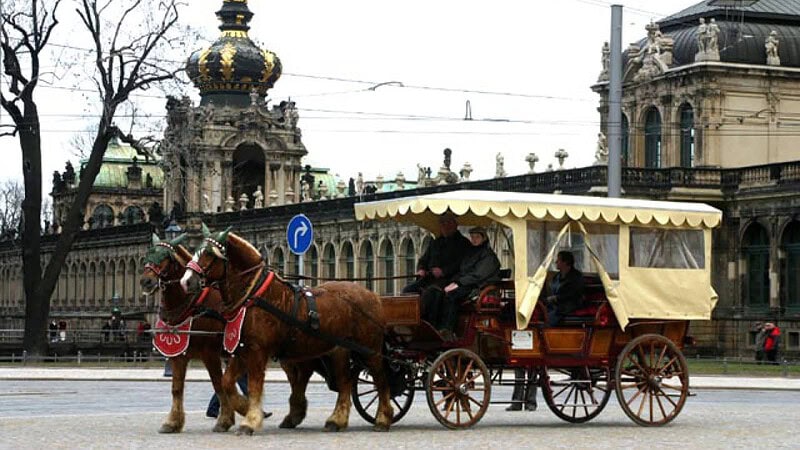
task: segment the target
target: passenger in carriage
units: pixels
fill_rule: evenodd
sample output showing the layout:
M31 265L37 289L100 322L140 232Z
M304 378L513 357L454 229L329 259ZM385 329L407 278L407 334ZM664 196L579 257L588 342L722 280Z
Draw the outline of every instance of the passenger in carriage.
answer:
M550 283L550 295L546 297L545 301L547 308L547 322L548 326L555 326L567 315L583 306L584 298L584 285L582 273L574 267L574 257L572 253L568 251L560 251L557 256L556 265L558 272L553 278Z
M458 225L455 215L451 213L447 213L439 217L440 234L429 246L423 255L419 258L416 272L417 280L409 284L403 289L402 293L420 293L430 286L444 287L457 272L461 261L470 246L470 242L458 230Z
M442 313L438 328L445 337L450 337L455 328L459 304L469 298L475 291L488 284L499 282L501 265L496 254L489 245L487 231L482 227L474 227L469 230L471 246L459 267L459 272L443 290L445 295L442 301Z

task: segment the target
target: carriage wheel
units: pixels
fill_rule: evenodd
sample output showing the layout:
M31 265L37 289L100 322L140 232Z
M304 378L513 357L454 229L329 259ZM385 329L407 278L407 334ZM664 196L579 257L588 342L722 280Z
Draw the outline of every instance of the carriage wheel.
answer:
M371 424L375 424L379 401L378 400L378 391L373 379L367 370L360 371L352 386L351 395L354 407L361 417ZM391 396L391 402L393 409L392 423L395 423L405 416L409 410L413 402L415 391L415 374L411 372L405 373L405 383L401 391Z
M453 429L468 428L479 422L488 408L491 391L491 384L489 371L479 356L469 350L461 349L452 349L441 354L433 363L429 371L426 386L427 401L430 409L435 418L444 426Z
M604 409L611 395L610 378L610 372L608 368L592 368L585 366L565 369L544 369L541 373L541 384L544 398L550 410L561 419L573 423L581 423L589 421L598 415Z
M643 426L655 426L667 424L679 414L688 396L689 384L688 366L683 355L673 342L662 336L654 334L647 334L636 338L627 344L618 357L615 377L617 398L625 413L636 423Z

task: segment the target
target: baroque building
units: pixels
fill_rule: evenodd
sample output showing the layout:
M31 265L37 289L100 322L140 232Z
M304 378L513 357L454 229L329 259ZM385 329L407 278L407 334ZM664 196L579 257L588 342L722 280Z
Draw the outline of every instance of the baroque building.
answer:
M84 215L84 229L98 229L122 225L131 225L149 222L160 224L163 219L163 211L162 206L164 177L157 157L139 154L134 148L113 138L107 147L101 168L94 182ZM85 159L80 161L80 170L76 173L71 163L67 162L64 172L60 173L56 171L53 175L53 189L51 193L53 201L53 213L52 232L58 232L60 223L74 199Z
M721 8L707 0L647 27L646 36L626 51L623 94L625 162L621 184L626 197L706 202L723 210L723 225L714 232L713 283L720 297L711 322L693 322L691 330L704 354L732 356L753 354L753 322L772 319L783 329L786 354L800 354L800 135L791 130L800 115L800 43L800 0L762 0L749 6ZM399 173L394 180L351 178L349 183L322 170L300 165L304 154L296 108L288 101L269 107L265 95L279 77L281 65L275 54L256 48L247 36L251 15L244 0L225 0L218 14L223 35L208 48L191 54L187 70L202 95L197 107L188 98L167 100L168 115L162 163L166 169L162 204L186 213L182 227L196 234L200 219L214 229L230 227L254 244L273 268L286 274L299 273L299 259L287 249L285 227L292 216L304 212L314 223L314 243L304 257L304 274L320 278L352 278L382 294L398 292L413 274L417 259L433 237L428 232L403 223L354 221L353 206L356 202L462 189L603 195L608 171L602 160L606 155L607 56L598 83L591 87L600 97L601 131L597 165L577 169L534 172L535 154L526 159L531 169L527 175L506 177L499 153L495 179L469 181L470 167L462 168L460 178L449 169L449 149L438 172L421 166L415 183ZM99 318L110 309L109 298L117 293L124 315L155 315L157 302L143 297L136 282L152 230L162 234L164 226L126 225L115 220L115 227L85 230L79 237L53 296L53 316L68 319L72 328L99 328ZM21 328L24 315L19 250L13 241L0 242L0 328ZM491 230L491 242L506 267L512 262L511 247L499 230ZM130 154L123 164L132 165Z
M301 198L300 178L302 174L301 158L307 154L301 139L301 130L297 126L299 116L293 101L283 101L269 108L266 93L280 77L282 70L280 59L271 51L258 48L248 37L249 23L253 16L245 0L225 0L217 15L220 22L221 35L210 47L192 52L187 65L187 72L200 92L201 102L195 107L187 97L180 99L170 98L167 104L167 126L161 148L164 160L165 175L171 181L165 189L165 203L189 213L211 213L298 202Z

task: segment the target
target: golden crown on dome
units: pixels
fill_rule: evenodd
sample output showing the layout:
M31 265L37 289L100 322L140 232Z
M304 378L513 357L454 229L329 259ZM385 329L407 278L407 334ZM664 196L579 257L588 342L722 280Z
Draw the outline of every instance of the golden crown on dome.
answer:
M261 49L248 37L249 23L253 16L247 5L247 0L224 0L222 7L216 14L221 23L219 28L222 32L220 36L210 47L193 52L189 58L186 69L189 76L202 95L212 93L248 93L255 90L263 96L281 76L282 68L280 60L276 54L266 49Z

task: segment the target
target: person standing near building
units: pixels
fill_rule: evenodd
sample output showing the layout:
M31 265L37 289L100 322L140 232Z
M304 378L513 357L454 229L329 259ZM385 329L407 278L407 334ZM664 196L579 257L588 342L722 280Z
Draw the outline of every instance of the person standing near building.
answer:
M767 361L772 364L778 364L778 354L780 346L780 329L772 323L765 323L764 328L766 335L764 342L764 353Z
M757 333L755 339L755 359L758 364L762 364L765 359L764 346L767 334L763 323L759 322L755 325L754 329Z

